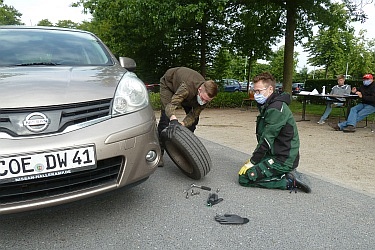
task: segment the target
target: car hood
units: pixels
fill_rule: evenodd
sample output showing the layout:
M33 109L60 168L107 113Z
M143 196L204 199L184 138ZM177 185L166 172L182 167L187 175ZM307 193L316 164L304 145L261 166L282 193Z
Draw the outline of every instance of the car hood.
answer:
M111 98L113 97L118 83L126 70L116 65L114 66L66 67L61 66L47 67L12 67L0 68L0 91L1 95L0 102L0 108L8 108L46 106L90 101L94 100Z

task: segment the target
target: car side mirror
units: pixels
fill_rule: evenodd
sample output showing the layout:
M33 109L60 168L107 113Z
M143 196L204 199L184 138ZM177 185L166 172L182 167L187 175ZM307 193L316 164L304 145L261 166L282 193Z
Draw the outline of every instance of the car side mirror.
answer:
M119 57L119 61L121 66L126 69L130 71L130 72L134 72L136 68L136 63L132 58L124 57Z

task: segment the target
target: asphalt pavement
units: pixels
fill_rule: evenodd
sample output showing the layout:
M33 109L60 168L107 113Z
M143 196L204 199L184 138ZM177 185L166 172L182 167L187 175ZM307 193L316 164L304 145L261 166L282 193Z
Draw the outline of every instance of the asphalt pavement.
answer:
M375 202L373 197L306 175L302 175L303 180L309 182L313 193L307 194L300 192L294 193L284 190L270 190L255 188L246 188L239 185L237 172L249 155L224 146L202 139L211 157L213 165L210 174L197 182L185 176L168 157L165 157L165 167L159 169L145 182L138 186L93 199L74 203L68 206L40 210L29 213L0 217L0 249L114 249L289 249L375 249ZM199 195L190 196L188 200L182 190L189 188L192 183L211 187L223 201L211 207L205 204L210 192L194 188L195 192L200 191ZM216 214L236 214L249 219L249 223L242 225L221 225L213 219Z

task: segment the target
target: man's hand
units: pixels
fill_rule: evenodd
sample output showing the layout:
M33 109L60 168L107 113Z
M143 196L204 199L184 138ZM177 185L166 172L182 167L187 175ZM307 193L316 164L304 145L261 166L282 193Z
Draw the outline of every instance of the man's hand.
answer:
M182 126L181 125L178 121L177 119L173 119L175 120L171 120L168 127L166 133L167 131L167 135L168 139L172 139L174 137L176 129L178 126Z
M242 175L246 174L247 170L251 168L253 165L250 161L249 159L245 164L240 170L238 174L241 175Z

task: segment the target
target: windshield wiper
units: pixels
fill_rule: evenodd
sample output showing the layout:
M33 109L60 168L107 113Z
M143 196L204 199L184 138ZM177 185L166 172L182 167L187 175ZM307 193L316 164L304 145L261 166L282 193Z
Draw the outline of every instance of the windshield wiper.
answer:
M59 63L47 62L35 62L33 63L26 63L16 64L16 66L29 66L40 65L44 65L53 66L60 65Z

